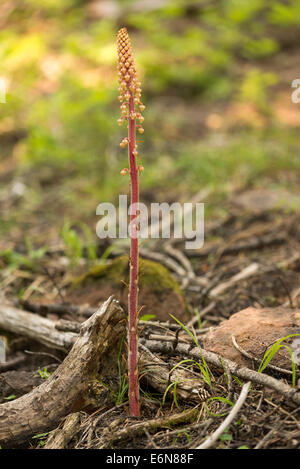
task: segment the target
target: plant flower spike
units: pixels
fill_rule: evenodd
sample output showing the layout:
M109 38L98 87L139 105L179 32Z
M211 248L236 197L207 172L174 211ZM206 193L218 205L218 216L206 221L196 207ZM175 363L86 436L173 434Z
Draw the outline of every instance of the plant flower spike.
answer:
M145 108L140 99L141 95L141 85L137 78L135 66L128 33L126 28L122 28L118 34L118 72L120 87L119 89L120 93L119 100L121 104L122 117L117 121L121 126L124 122L128 122L128 137L124 138L120 144L123 149L128 146L129 162L129 169L125 168L121 171L121 175L125 176L129 172L131 184L131 197L130 234L131 243L130 252L130 279L128 301L129 324L128 325L128 365L129 399L130 411L133 416L139 416L139 390L138 367L138 338L137 334L138 316L138 261L139 257L138 242L138 211L139 195L138 174L144 170L143 166L138 166L136 161L138 154L136 140L136 128L141 135L144 131L142 124L144 119L141 113Z

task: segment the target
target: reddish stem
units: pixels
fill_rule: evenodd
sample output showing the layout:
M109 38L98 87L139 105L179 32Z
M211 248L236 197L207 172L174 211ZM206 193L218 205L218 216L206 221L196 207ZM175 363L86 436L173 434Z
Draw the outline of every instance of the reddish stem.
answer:
M128 348L129 346L128 361L129 399L130 411L133 416L139 416L139 391L138 368L138 336L137 332L138 316L137 312L138 304L138 260L139 256L138 239L138 224L136 218L138 215L139 189L138 180L138 170L136 162L136 158L132 152L136 152L135 143L136 124L134 119L131 118L131 113L134 113L134 100L131 93L128 106L128 128L129 150L129 162L131 185L131 206L133 207L130 218L130 236L131 240L130 255L130 280L128 300L129 310Z

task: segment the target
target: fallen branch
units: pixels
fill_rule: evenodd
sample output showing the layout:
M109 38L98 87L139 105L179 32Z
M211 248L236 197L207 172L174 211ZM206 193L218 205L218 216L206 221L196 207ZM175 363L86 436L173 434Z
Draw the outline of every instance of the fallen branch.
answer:
M245 280L251 277L269 273L279 269L286 269L295 263L299 261L300 255L298 252L291 257L280 262L274 266L269 266L265 267L257 263L252 263L236 274L229 279L217 285L212 288L208 288L207 292L207 296L211 298L216 298L235 285L241 281Z
M299 287L292 291L292 292L289 299L288 300L284 302L282 306L289 306L294 307L294 302L300 294L300 287Z
M279 393L287 399L292 401L298 405L300 405L300 391L281 381L263 373L259 373L246 367L241 367L231 360L223 358L222 359L216 354L198 347L191 348L189 344L178 343L176 347L176 353L185 357L191 357L202 362L203 358L207 362L221 369L224 369L224 365L229 369L232 374L242 379L261 385L268 387ZM144 346L153 352L167 354L174 353L174 349L171 343L154 341L141 338L140 341Z
M254 275L259 271L260 265L257 263L252 263L240 272L228 280L218 285L209 292L209 296L214 298L218 296L233 286L237 283L242 280L244 280Z
M20 444L35 434L48 431L56 427L59 420L73 411L83 409L89 402L89 388L101 365L100 372L102 376L111 373L112 363L117 362L116 355L121 337L124 333L125 321L121 322L125 315L117 302L113 301L111 296L94 315L82 324L80 333L73 347L63 362L49 378L49 379L29 393L15 400L0 405L0 444L4 447ZM30 335L31 331L27 328L25 332ZM67 332L65 336L70 337Z
M179 278L183 277L187 275L186 271L180 264L170 257L157 251L152 251L146 248L141 248L140 251L141 257L148 259L153 260L160 263L173 272L178 275Z
M169 368L165 362L152 354L149 350L145 349L141 357L141 368L144 377L151 386L159 392L164 393L169 385L173 382L176 383L176 392L179 399L186 400L201 401L206 399L209 395L202 382L195 378L190 370L177 367L171 374ZM81 327L80 323L62 320L55 322L37 315L25 311L12 308L11 315L14 314L9 323L10 329L13 324L18 324L18 332L26 337L33 338L41 343L45 344L45 337L47 338L46 344L52 348L57 349L64 345L65 350L69 350L78 336L74 331ZM1 313L0 315L0 328L5 328L5 322L1 323ZM175 336L168 338L175 342L180 339ZM170 393L174 392L174 386L169 389ZM180 326L175 325L178 332ZM59 342L54 342L58 336ZM163 340L169 340L166 336ZM149 325L146 321L145 326ZM6 305L3 309L5 312ZM161 324L155 323L156 326ZM0 312L2 307L0 304Z
M260 249L269 246L276 244L282 244L287 241L286 236L276 233L275 235L271 233L261 237L258 236L249 240L245 242L241 242L235 245L229 245L223 248L224 243L216 243L215 245L204 248L198 251L193 252L188 252L185 254L189 257L206 257L213 254L218 254L219 249L223 249L222 250L220 257L224 255L231 254L236 254L244 251Z
M71 332L63 333L59 331L55 328L55 322L46 318L16 308L2 303L0 306L0 329L35 340L51 348L67 351L71 348L78 335Z
M90 317L96 310L96 308L88 307L85 305L75 305L68 303L44 303L34 302L27 300L19 300L16 302L16 306L21 305L25 310L40 314L41 316L51 313L61 316L68 315L75 316L79 316Z

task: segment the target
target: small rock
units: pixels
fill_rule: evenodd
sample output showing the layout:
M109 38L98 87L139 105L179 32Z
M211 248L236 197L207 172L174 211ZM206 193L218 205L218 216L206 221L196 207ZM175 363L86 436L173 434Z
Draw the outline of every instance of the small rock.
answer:
M267 349L278 340L288 335L300 333L300 310L286 308L282 307L257 309L252 307L249 307L241 311L232 315L230 319L223 322L215 329L209 332L203 339L203 344L205 349L211 351L231 360L241 365L250 366L252 361L244 357L233 345L232 340L232 336L234 336L239 347L246 352L255 357L261 361ZM291 370L291 358L288 352L285 348L281 348L271 360L271 364L283 368ZM297 337L284 342L293 348L293 344L297 346ZM300 344L298 354L295 346L294 351L296 363L300 364ZM258 368L259 364L257 361L254 368Z

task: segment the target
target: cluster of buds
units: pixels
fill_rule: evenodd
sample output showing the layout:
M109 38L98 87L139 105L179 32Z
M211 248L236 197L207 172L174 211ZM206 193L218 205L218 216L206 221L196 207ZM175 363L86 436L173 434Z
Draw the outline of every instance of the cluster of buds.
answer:
M121 141L120 146L121 148L125 148L128 144L129 143L129 139L127 137L125 138Z
M121 125L129 119L136 120L140 123L137 125L137 129L140 134L145 133L142 125L144 118L141 113L145 108L144 104L141 101L141 84L138 80L129 37L126 28L122 28L118 34L118 75L120 87L119 88L119 99L121 106L122 115L117 122Z

